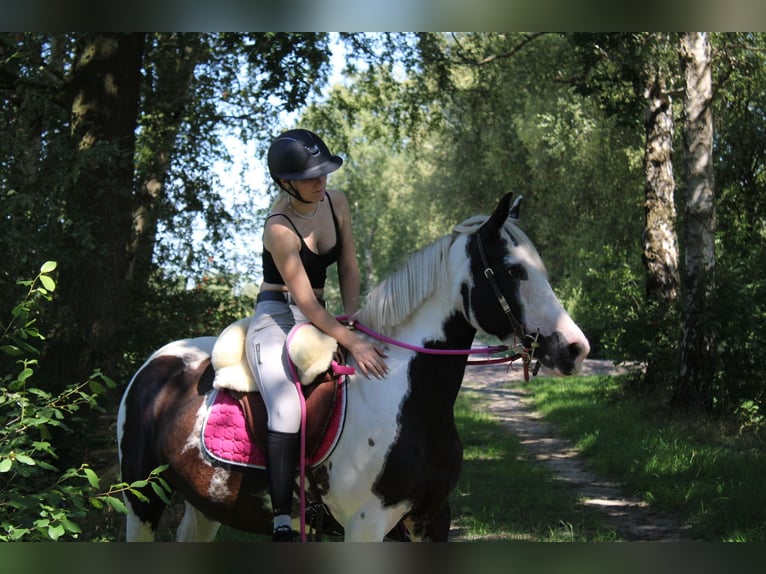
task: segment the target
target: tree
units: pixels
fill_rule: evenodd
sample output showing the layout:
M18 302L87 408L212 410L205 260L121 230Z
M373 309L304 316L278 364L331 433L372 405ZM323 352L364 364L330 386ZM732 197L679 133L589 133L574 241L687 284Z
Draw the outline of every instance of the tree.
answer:
M646 270L646 295L650 310L649 320L654 334L651 349L647 356L644 382L647 388L654 390L664 388L668 370L668 360L662 354L670 346L667 331L659 326L672 321L680 287L679 250L676 230L675 183L673 164L674 132L673 101L666 82L672 77L667 66L663 64L662 50L658 47L653 50L654 55L646 65L647 86L645 91L646 109L644 126L646 137L644 156L645 183L644 188L645 221L643 239L643 259ZM654 35L653 46L660 46L667 43L661 35Z
M61 271L61 299L67 302L75 320L60 324L55 336L58 346L46 358L49 368L63 376L65 382L81 380L97 365L112 373L120 356L120 326L124 320L126 253L125 246L130 241L135 144L144 38L144 34L86 34L79 38L70 84L71 102L71 130L73 173L66 190L67 201L63 215L71 224L71 232L61 239L68 254Z
M226 211L212 169L216 158L229 158L223 142L223 132L236 130L244 141L268 142L278 128L279 112L301 106L326 78L328 66L327 34L4 34L0 35L0 93L7 122L0 126L0 189L11 200L1 206L7 231L0 242L7 263L0 278L0 293L42 258L59 260L61 288L53 307L55 336L48 339L45 362L53 386L82 376L96 366L110 371L124 355L119 343L128 331L143 327L141 304L158 296L148 294L159 288L173 263L195 281L213 270L227 268L225 259L208 257L229 234L236 219L241 227L258 215ZM206 242L192 236L192 229L205 229Z
M684 276L684 297L680 376L674 389L673 404L682 408L695 407L708 409L712 407L712 390L713 364L716 330L711 320L715 269L715 200L713 174L712 64L709 34L693 32L681 35L680 54L686 85L684 105L685 224L686 238Z

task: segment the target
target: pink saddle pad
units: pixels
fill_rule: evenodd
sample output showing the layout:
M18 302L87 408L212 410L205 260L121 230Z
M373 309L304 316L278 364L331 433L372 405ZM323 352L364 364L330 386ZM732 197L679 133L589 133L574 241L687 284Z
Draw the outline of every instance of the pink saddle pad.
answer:
M238 401L230 396L229 392L213 390L211 394L210 405L202 428L202 443L204 451L212 458L230 464L262 469L266 467L266 457L262 449L251 439L246 426L245 416ZM315 453L307 459L308 466L318 466L331 454L341 434L345 418L346 408L346 384L340 384L337 390L335 402L326 430Z

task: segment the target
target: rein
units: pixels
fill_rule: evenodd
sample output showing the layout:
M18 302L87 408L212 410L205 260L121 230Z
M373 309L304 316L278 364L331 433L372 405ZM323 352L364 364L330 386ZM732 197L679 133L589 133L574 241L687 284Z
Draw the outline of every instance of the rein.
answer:
M486 355L495 355L507 351L511 348L504 345L465 349L437 349L414 345L385 336L356 321L352 321L349 316L342 316L335 318L339 321L347 323L349 328L356 329L381 342L419 353L444 356L473 355L481 354ZM501 357L476 360L467 360L467 365L472 366L490 365L494 364L511 363L517 360L522 360L523 364L525 381L529 382L529 366L534 356L535 349L539 346L537 342L539 331L534 337L529 347L521 346L521 351L512 355L508 355ZM537 374L539 364L533 370L533 376Z
M444 356L473 355L483 354L492 356L510 350L508 345L491 346L467 349L437 349L414 345L394 339L377 332L345 315L336 317L339 322L344 323L351 329L355 329L381 342L419 353ZM298 393L301 408L299 474L300 537L302 542L307 542L305 517L306 509L305 489L306 473L306 406L302 386L293 361L288 362L296 389ZM530 377L529 366L534 356L534 352L539 345L537 342L539 331L536 335L527 337L533 342L528 346L518 345L522 350L517 353L501 357L476 360L467 360L467 365L471 366L510 363L522 359L524 380L528 382ZM353 375L353 369L348 370L338 369L336 373L340 376ZM533 376L537 376L539 361L532 371ZM287 340L294 336L295 330Z

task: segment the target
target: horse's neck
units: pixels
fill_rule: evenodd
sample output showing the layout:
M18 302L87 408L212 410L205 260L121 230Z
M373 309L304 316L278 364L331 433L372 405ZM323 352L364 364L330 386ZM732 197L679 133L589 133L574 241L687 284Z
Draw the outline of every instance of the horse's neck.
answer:
M416 345L421 345L427 342L440 343L446 348L458 349L463 348L469 348L477 331L457 312L454 306L446 302L445 298L433 297L421 305L418 309L404 324L397 326L394 330L394 338L409 342Z

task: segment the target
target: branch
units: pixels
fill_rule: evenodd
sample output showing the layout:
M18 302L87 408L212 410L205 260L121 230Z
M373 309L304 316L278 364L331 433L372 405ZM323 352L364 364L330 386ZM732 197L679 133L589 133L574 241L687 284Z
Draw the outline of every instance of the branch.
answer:
M488 56L480 60L466 57L462 57L462 60L466 63L478 66L486 65L500 59L507 59L513 57L531 42L536 39L546 34L550 34L552 32L539 32L529 35L525 35L524 39L518 44L508 51L501 53ZM459 39L453 35L456 43L460 48Z

